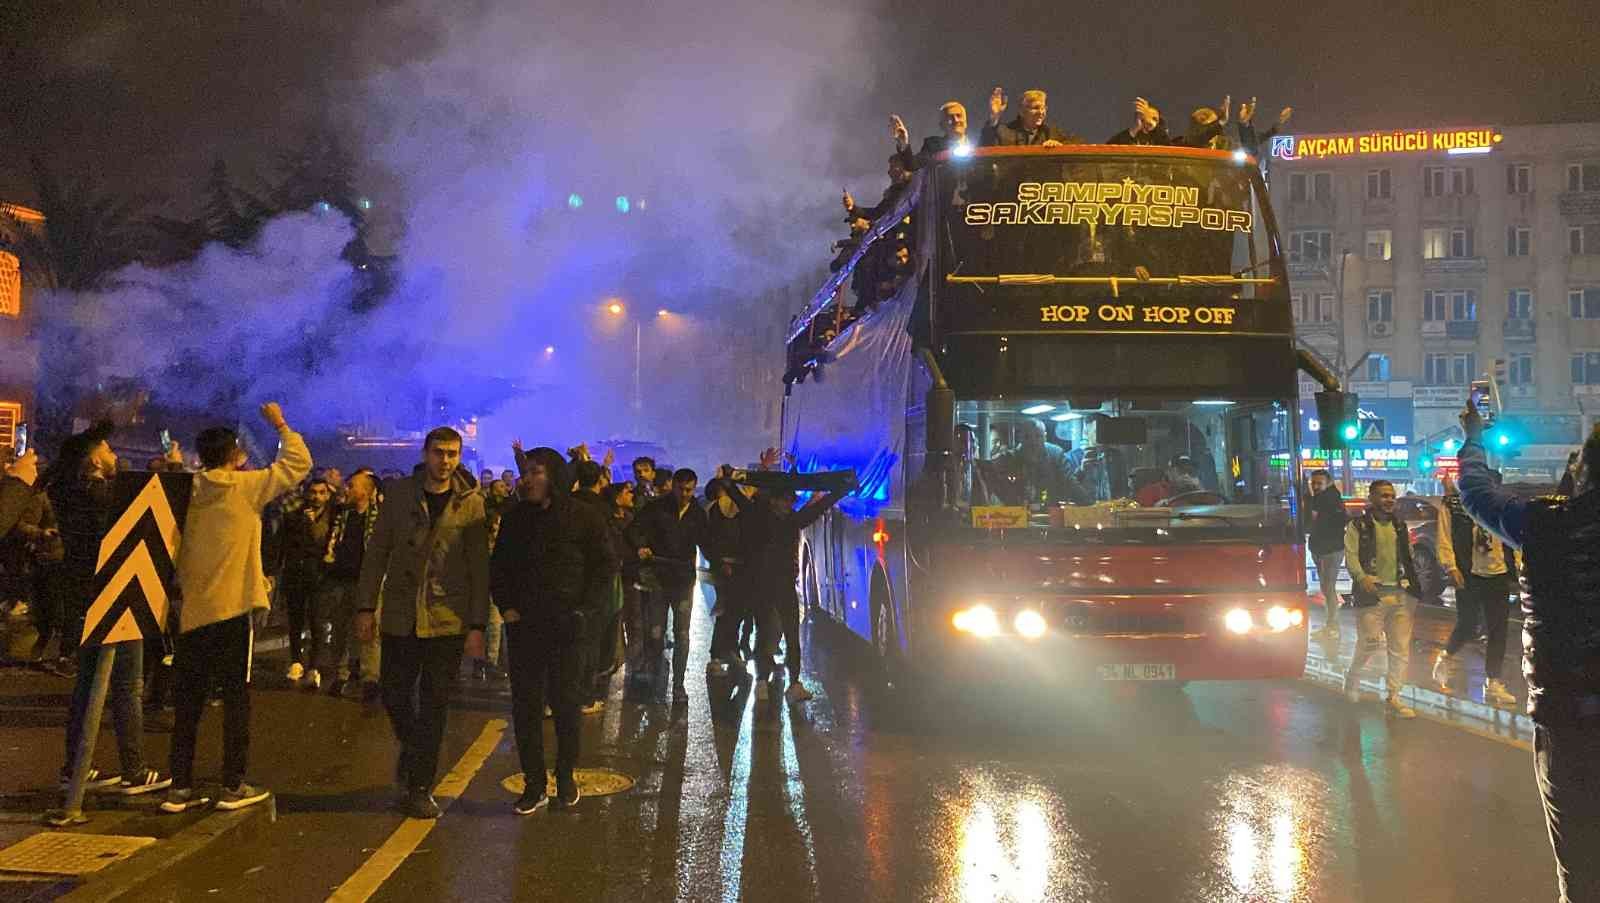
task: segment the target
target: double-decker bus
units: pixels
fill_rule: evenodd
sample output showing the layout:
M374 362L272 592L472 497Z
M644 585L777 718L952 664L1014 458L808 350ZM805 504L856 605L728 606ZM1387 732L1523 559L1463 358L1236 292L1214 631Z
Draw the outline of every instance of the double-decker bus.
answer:
M930 161L813 298L789 334L782 442L801 472L855 468L858 490L802 535L800 592L805 605L865 638L895 667L926 665L940 673L1159 682L1290 677L1302 674L1307 636L1304 554L1297 522L1297 372L1312 362L1296 352L1281 244L1258 167L1242 153L1176 147L1072 146L965 149ZM1337 382L1324 370L1317 374L1337 410Z

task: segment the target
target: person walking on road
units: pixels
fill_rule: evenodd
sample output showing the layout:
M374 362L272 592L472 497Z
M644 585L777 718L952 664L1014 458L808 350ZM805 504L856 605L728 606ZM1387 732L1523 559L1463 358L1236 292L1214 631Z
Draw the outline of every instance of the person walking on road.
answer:
M1534 722L1535 776L1556 861L1559 898L1563 903L1600 900L1600 717L1600 554L1600 426L1595 429L1583 447L1572 496L1526 499L1504 488L1487 465L1481 416L1469 405L1460 417L1466 440L1459 454L1461 503L1470 517L1509 546L1523 550L1528 593L1523 605L1524 653L1523 670L1529 689L1528 713Z
M1416 712L1404 703L1400 695L1406 680L1417 597L1415 569L1405 523L1396 514L1396 493L1391 482L1384 480L1374 480L1369 488L1368 511L1348 524L1345 533L1345 561L1353 582L1358 632L1356 649L1344 681L1344 690L1351 703L1360 701L1359 680L1364 665L1386 643L1387 667L1386 686L1388 715L1404 719L1415 718Z
M296 509L285 514L276 538L276 567L270 569L278 574L278 595L288 609L290 663L286 679L297 684L304 680L308 690L321 689L322 676L318 666L323 644L321 624L324 615L318 610L322 584L327 567L326 554L334 516L334 487L321 475L307 483Z
M1506 647L1510 596L1517 586L1521 552L1509 548L1494 534L1475 524L1465 511L1457 488L1447 481L1444 503L1439 512L1437 548L1440 565L1456 588L1456 623L1445 648L1434 661L1432 675L1442 692L1449 693L1458 683L1463 670L1457 657L1461 649L1476 636L1480 620L1489 635L1484 658L1484 702L1501 707L1515 707L1517 700L1500 678Z
M597 636L611 614L619 564L605 516L597 506L572 496L560 454L542 447L528 454L528 497L504 513L490 569L492 590L506 624L515 731L526 789L513 809L526 816L547 805L542 716L548 703L556 726L556 808L570 808L581 798L574 774L579 754L579 709L592 690L589 660Z
M182 599L174 611L177 621L174 657L175 713L171 755L172 785L162 811L178 814L208 801L194 790L193 771L199 722L209 691L219 689L224 707L223 789L215 807L226 810L237 809L267 800L270 792L245 783L250 733L249 673L253 646L253 613L269 606L262 564L262 514L267 505L299 483L309 472L313 461L301 436L289 427L278 404L270 402L261 406L261 415L280 437L276 461L266 470L246 471L247 455L233 429L217 426L200 432L196 445L204 469L195 476L176 567Z
M1327 470L1318 469L1310 475L1311 500L1309 505L1310 521L1308 543L1317 571L1326 610L1325 622L1319 634L1320 638L1337 642L1341 633L1338 617L1340 598L1337 589L1338 575L1344 560L1344 540L1347 521L1343 497Z
M447 716L449 686L458 674L463 655L476 660L483 657L489 602L489 538L482 493L460 465L463 439L454 429L439 426L425 437L423 465L412 476L389 485L362 562L355 627L358 638L366 642L379 630L374 613L382 593L381 687L384 702L401 749L396 773L403 790L399 808L412 818L435 819L441 812L432 795Z
M673 645L672 670L675 703L686 702L686 673L689 651L694 588L697 577L697 552L707 551L707 516L694 497L699 479L693 470L680 469L672 474L671 490L649 504L635 521L633 542L638 546L636 553L645 566L653 568L660 589L652 594L646 612L646 634L645 663L653 672L659 669L665 645L667 616L671 612Z
M333 517L323 558L325 569L315 609L319 621L326 620L330 626L329 642L321 647L322 658L313 662L317 674L326 673L336 675L329 688L330 695L341 695L350 680L350 637L358 603L358 583L367 544L375 527L380 509L376 476L369 470L362 469L352 474L346 483L346 501ZM314 624L314 630L320 635L320 624Z

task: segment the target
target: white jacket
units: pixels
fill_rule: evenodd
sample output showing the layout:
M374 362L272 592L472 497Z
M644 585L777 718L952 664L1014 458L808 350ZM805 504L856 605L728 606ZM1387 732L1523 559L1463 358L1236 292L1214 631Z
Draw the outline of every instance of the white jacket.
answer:
M276 459L268 469L253 471L207 470L195 475L176 565L181 597L176 608L178 632L184 633L270 606L262 563L262 511L268 504L300 483L308 475L313 462L302 436L286 427L280 430L280 444Z

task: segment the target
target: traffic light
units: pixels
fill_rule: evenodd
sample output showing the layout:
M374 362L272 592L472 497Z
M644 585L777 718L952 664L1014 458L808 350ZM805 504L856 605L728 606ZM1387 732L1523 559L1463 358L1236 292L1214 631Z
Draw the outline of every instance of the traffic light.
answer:
M1430 472L1434 469L1435 462L1432 456L1425 452L1419 457L1418 464L1420 472L1425 474Z
M1358 417L1359 398L1357 394L1330 390L1315 394L1319 423L1319 447L1329 450L1339 450L1351 447L1357 442L1360 432Z

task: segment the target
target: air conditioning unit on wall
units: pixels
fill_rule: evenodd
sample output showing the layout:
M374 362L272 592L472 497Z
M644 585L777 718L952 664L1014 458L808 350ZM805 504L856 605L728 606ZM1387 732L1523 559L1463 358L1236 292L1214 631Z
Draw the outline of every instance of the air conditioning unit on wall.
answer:
M1369 335L1376 338L1382 338L1392 335L1393 329L1393 324L1387 321L1374 321L1369 323Z

